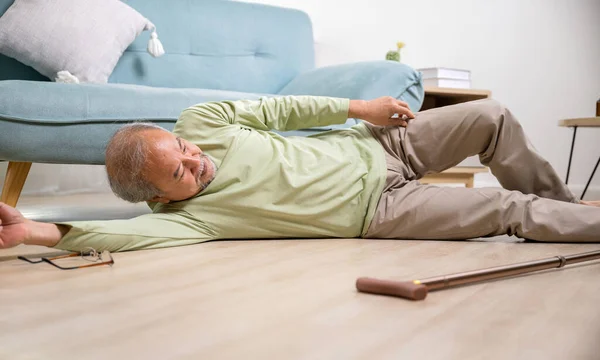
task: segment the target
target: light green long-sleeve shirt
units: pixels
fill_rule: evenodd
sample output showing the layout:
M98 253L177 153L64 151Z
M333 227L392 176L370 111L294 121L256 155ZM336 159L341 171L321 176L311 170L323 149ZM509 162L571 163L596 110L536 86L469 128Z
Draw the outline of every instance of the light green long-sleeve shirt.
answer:
M174 133L199 146L217 165L216 176L209 186L196 196L187 200L165 204L150 204L154 213L126 220L67 222L72 228L55 247L62 249L79 251L86 246L100 250L120 251L185 245L217 239L356 237L366 233L384 185L386 169L383 149L363 124L348 129L331 131L308 137L283 137L268 130L273 129L282 131L344 123L348 116L349 100L323 97L282 97L278 98L266 98L256 101L232 101L200 104L184 110L175 126Z

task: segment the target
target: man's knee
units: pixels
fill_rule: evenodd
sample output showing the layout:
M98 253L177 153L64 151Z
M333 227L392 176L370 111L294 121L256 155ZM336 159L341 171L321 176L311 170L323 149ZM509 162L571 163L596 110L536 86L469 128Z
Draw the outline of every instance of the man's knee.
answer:
M508 110L506 106L498 101L493 99L487 99L479 101L473 103L476 111L480 114L484 116L493 118L497 118L504 115Z
M481 125L486 125L490 126L495 130L499 127L503 127L520 126L517 121L505 105L493 99L486 99L475 103L474 110Z

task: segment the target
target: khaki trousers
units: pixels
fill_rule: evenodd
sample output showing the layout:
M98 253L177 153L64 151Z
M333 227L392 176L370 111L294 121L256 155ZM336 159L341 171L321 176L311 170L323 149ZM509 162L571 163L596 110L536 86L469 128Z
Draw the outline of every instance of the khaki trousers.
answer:
M366 124L385 150L388 170L386 183L373 219L365 238L423 239L465 239L506 234L539 241L575 241L600 242L600 208L578 204L578 200L560 179L550 164L539 155L526 137L521 126L506 108L494 100L483 100L424 111L417 114L407 127L382 127ZM420 184L417 180L427 174L440 172L456 165L467 157L478 154L482 164L488 166L504 188L454 188Z

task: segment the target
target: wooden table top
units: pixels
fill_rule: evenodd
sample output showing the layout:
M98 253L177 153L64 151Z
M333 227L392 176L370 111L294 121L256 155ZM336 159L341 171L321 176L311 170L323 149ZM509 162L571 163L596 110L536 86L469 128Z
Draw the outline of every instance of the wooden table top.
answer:
M457 96L478 96L484 98L491 97L491 91L483 89L466 89L452 88L430 87L425 87L424 91L426 95L434 95Z
M600 117L590 117L586 118L577 118L560 120L559 122L559 126L568 127L600 127Z

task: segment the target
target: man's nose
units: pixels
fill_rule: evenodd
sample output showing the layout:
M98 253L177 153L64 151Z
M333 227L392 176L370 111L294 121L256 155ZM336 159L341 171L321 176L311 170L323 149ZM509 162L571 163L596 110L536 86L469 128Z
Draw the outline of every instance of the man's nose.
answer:
M200 166L201 159L200 158L198 155L194 155L190 154L191 155L185 155L183 162L184 166L185 166L192 169Z

